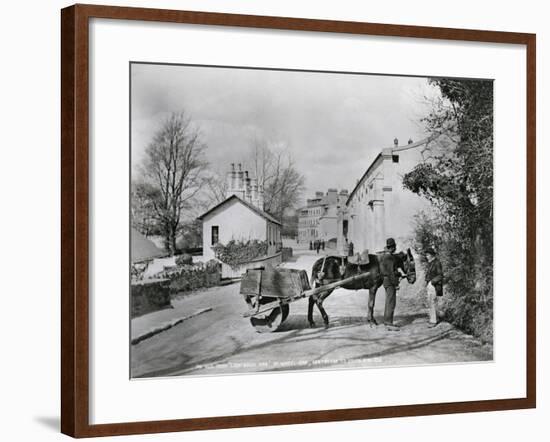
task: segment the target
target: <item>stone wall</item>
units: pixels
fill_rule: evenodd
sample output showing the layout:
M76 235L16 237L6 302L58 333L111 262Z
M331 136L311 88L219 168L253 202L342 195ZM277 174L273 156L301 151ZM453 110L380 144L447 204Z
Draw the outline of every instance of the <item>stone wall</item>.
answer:
M151 312L168 308L172 308L170 300L170 280L166 279L149 279L140 281L133 282L131 286L131 316L132 318L146 314Z
M183 266L181 271L176 275L172 277L169 287L171 293L175 293L195 290L201 288L211 287L219 285L221 280L221 266L217 263L210 263L206 266Z

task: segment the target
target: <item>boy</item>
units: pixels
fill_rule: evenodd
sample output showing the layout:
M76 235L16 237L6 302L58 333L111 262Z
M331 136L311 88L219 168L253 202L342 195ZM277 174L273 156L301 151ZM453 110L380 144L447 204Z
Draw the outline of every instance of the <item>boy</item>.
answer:
M428 265L425 278L427 285L428 308L429 318L429 322L428 327L432 328L438 324L437 311L438 297L443 296L443 273L441 264L433 248L429 248L425 251L425 255L428 262Z

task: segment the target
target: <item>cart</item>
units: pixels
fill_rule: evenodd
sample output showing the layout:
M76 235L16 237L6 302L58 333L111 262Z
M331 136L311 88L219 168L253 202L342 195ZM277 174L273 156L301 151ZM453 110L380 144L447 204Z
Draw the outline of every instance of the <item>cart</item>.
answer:
M369 272L361 273L348 278L317 287L311 288L306 271L302 270L270 267L259 268L247 270L241 281L240 292L249 308L243 316L250 319L251 325L260 333L277 331L290 313L290 304L298 300L311 297L354 281L369 277Z

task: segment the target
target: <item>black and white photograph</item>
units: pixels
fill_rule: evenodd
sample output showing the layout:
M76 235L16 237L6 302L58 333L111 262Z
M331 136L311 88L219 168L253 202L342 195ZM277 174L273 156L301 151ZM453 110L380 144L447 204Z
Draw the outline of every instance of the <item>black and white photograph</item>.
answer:
M232 66L185 65L132 62L130 66L130 294L130 378L242 374L493 362L493 79L405 76L386 73L311 71Z

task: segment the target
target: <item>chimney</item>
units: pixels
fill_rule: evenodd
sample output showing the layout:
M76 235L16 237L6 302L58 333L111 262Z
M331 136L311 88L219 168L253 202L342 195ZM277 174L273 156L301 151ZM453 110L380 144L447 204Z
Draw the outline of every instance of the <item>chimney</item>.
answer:
M413 142L412 138L409 138L408 143L408 145L413 144Z
M398 147L398 139L396 138L394 138L394 146L397 147Z
M241 198L244 197L244 176L241 163L238 163L237 182L235 188L236 191L239 192L238 194Z
M334 188L329 188L327 194L327 202L330 204L336 204L337 200L338 191Z
M226 175L227 191L228 194L232 192L231 191L233 188L234 172L233 172L230 170L229 170ZM228 196L227 194L226 197Z
M251 178L250 180L248 171L244 171L245 176L244 183L244 187L245 199L247 202L251 202Z
M234 194L237 194L238 188L238 180L237 173L235 169L235 163L231 163L231 167L229 171L227 173L227 186L226 195L224 196L228 197Z
M254 206L259 207L258 194L258 182L257 178L253 178L252 180L251 178L251 201Z
M264 190L263 185L259 185L258 188L258 207L262 210L264 210Z

